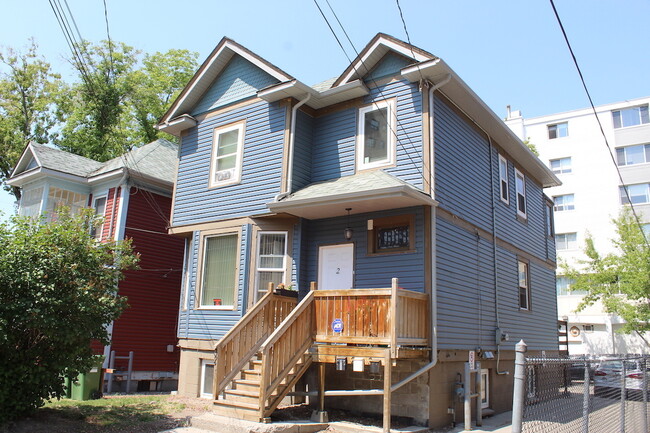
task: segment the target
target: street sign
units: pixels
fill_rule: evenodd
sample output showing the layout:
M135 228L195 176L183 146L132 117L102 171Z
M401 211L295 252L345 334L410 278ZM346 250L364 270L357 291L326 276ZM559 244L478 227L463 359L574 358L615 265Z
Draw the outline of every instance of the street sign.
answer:
M469 352L469 359L468 359L470 366L470 370L475 370L476 368L476 352L472 350L470 351Z

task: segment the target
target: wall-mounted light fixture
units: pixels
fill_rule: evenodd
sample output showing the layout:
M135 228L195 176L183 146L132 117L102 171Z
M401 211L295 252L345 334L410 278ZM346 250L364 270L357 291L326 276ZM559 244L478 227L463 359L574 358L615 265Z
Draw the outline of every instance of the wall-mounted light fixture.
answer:
M347 225L345 229L344 230L344 236L347 241L351 240L353 236L353 231L351 227L350 229L350 214L351 208L346 208L347 214Z

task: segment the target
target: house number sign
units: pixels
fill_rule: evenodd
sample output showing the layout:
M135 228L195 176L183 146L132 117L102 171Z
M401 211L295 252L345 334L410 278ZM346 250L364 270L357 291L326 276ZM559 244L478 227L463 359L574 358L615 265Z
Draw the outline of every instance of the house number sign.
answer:
M344 325L343 327L343 322L341 319L337 318L332 321L331 327L333 332L337 333L341 333L343 331Z

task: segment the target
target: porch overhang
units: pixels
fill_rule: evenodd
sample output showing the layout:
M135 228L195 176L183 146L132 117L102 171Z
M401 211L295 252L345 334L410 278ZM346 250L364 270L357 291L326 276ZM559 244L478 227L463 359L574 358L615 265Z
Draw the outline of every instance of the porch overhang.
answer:
M374 171L312 184L294 193L273 202L267 203L267 207L273 212L289 214L308 219L318 219L342 216L347 214L346 208L351 208L351 214L355 214L422 205L437 206L437 202L433 198L411 185L381 171Z

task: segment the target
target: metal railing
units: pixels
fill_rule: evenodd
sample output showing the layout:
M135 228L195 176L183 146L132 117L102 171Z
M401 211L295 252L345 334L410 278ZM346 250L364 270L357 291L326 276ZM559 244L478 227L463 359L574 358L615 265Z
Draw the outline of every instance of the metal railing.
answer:
M650 356L602 356L596 359L546 358L526 358L526 344L522 340L517 346L515 366L512 433L647 433L650 423L649 416Z

